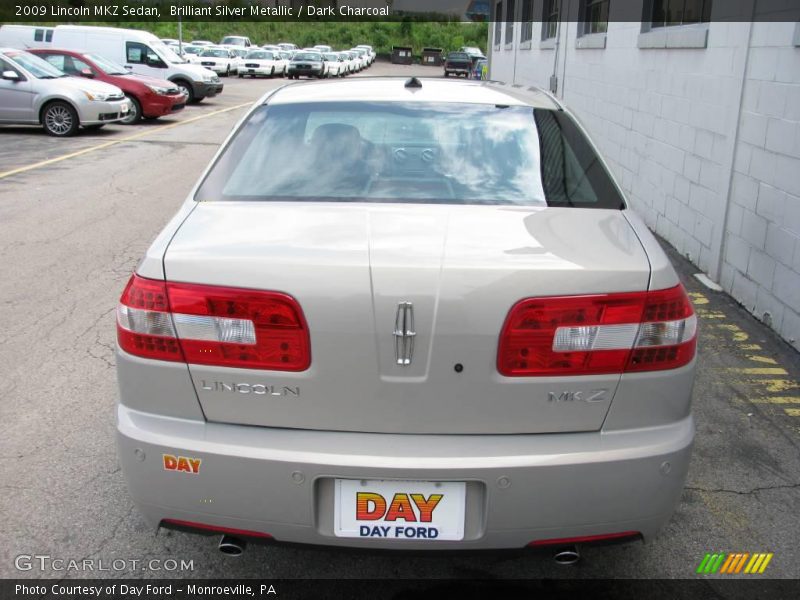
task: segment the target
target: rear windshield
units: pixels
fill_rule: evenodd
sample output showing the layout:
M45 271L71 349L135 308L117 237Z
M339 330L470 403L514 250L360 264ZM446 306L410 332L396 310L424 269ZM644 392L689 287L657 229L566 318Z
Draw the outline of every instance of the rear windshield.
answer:
M286 201L395 202L624 208L624 202L596 154L570 117L565 112L516 106L465 104L322 102L265 106L254 111L207 175L194 198L199 201Z
M466 61L470 60L470 56L465 53L455 52L448 54L448 60L462 60Z

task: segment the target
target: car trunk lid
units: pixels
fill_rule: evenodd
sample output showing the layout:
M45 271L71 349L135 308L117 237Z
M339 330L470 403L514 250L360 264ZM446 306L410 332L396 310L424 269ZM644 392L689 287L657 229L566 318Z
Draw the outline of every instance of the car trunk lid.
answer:
M621 210L463 205L236 202L200 203L174 236L164 257L167 280L285 292L297 299L305 315L311 338L311 367L301 373L190 365L190 372L207 419L219 422L308 429L416 433L536 433L599 430L610 406L620 376L616 374L548 377L503 377L496 369L498 338L510 308L522 298L647 290L650 269L647 257Z

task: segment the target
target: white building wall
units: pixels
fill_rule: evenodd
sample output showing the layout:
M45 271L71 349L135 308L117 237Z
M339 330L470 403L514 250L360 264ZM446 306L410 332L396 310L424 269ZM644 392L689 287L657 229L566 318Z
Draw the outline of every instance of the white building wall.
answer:
M557 45L541 41L541 23L533 22L533 41L520 44L521 23L514 24L514 44L506 44L504 23L502 44L495 44L490 30L490 78L548 89L553 72L558 76L558 94L583 122L605 156L635 210L658 233L756 315L765 320L800 350L800 246L797 220L800 216L800 177L798 112L800 108L800 48L794 48L795 23L716 23L670 28L670 35L686 37L692 45L707 31L706 47L642 48L653 43L652 34L641 37L641 23L609 22L607 34L577 38L578 23L562 23ZM541 15L541 2L534 2L534 15ZM601 46L605 36L605 48L586 48L579 45Z
M768 323L794 346L800 348L800 195L800 47L793 46L798 27L795 23L754 23L743 93L726 231L721 281L722 286L755 315Z

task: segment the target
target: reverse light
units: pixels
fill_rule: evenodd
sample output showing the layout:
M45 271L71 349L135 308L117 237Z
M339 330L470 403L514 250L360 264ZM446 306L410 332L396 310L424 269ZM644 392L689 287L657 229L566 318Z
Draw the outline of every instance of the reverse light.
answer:
M299 371L307 369L310 364L310 344L307 326L300 306L293 297L278 292L158 281L143 278L133 274L123 293L117 310L118 340L121 348L131 354L153 359L242 368Z
M672 369L688 364L695 355L697 322L690 302L682 285L667 290L580 296L531 298L520 301L510 311L501 333L498 351L497 368L505 376L545 376L565 374L577 375Z

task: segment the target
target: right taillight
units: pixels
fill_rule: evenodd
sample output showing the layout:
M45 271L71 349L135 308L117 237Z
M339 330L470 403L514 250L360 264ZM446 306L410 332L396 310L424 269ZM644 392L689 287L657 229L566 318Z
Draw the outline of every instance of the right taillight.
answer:
M498 372L506 376L539 376L600 374L670 369L688 364L695 355L697 322L690 302L683 287L679 285L673 288L658 291L559 297L528 298L517 303L509 312L500 336L497 361Z
M160 360L185 361L189 363L255 369L302 371L310 366L310 344L308 330L301 308L295 299L283 293L248 289L157 281L143 278L134 274L123 292L117 312L118 341L121 348L132 355Z

